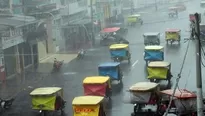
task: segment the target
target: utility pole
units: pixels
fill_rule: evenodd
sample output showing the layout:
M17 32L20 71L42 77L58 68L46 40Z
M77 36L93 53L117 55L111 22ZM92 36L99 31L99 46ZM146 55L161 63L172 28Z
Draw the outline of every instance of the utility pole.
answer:
M201 49L200 34L200 21L199 14L197 13L195 13L195 18L196 22L195 20L196 37L197 37L196 42L196 76L197 92L197 116L203 116L203 105L202 98L203 100L202 91L202 84L201 69Z
M91 32L92 40L92 45L95 45L95 39L94 30L94 26L93 13L93 0L90 0L90 5L91 19L91 26L92 34Z
M155 8L156 12L158 9L157 4L157 0L155 0Z

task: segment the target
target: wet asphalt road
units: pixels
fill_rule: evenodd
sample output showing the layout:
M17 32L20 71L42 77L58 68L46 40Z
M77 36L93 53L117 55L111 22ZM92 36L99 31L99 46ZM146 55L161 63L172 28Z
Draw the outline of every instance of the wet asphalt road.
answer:
M187 32L189 24L188 16L189 12L195 10L195 11L200 10L199 5L199 1L198 1L187 2L186 5L191 7L187 7L187 10L179 13L179 18L169 20L168 15L166 10L163 10L163 12L153 12L153 9L150 9L143 13L142 16L145 24L142 26L137 25L136 27L130 28L128 33L127 38L130 42L130 48L132 56L131 62L130 66L127 62L123 62L121 65L124 74L123 83L123 87L114 86L113 90L112 101L112 108L107 110L109 116L128 116L132 112L133 106L130 104L124 104L125 92L129 86L137 82L143 81L147 81L145 71L145 63L143 59L143 53L144 47L142 34L146 32L161 32L161 44L165 46L165 61L168 61L172 63L172 72L174 76L172 80L174 85L176 77L179 72L185 52L187 44L182 40L180 45L167 46L164 40L164 32L166 28L177 28L182 30L181 34L183 38L189 37L189 33ZM87 76L93 76L98 75L97 67L101 63L105 62L110 61L109 50L107 47L99 47L92 49L88 50L86 57L82 60L73 60L68 64L64 64L60 73L54 74L40 73L30 72L24 77L26 78L20 77L15 80L17 81L7 82L8 86L17 87L12 89L14 94L17 91L23 91L15 95L17 96L11 109L3 114L3 116L35 116L37 112L31 110L29 92L33 90L33 88L39 87L52 86L61 86L64 90L64 96L67 103L65 112L67 116L72 116L72 108L71 104L74 97L83 95L82 80ZM188 54L185 63L179 85L180 88L186 88L189 90L196 91L195 70L195 50L194 46L195 42L191 41ZM203 83L205 83L205 79L203 77ZM57 114L53 114L53 116L57 116ZM204 68L201 69L204 71Z

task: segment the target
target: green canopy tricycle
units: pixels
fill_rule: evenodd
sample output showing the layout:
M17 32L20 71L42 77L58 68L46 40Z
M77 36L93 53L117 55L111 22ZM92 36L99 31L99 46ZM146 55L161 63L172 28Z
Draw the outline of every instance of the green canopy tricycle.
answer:
M140 23L142 25L143 24L143 20L141 19L141 15L139 14L134 14L136 15L132 15L128 16L127 21L128 25L133 26L134 26L138 23Z
M156 83L162 80L166 80L168 81L167 88L169 87L172 75L171 72L171 63L163 61L153 61L155 62L150 62L148 65L147 69L148 73L148 77L147 78L152 82L156 82Z
M32 91L30 94L32 102L32 109L37 110L39 110L40 115L46 116L46 114L50 111L56 111L60 110L62 115L64 113L63 110L65 106L65 102L66 103L63 99L63 92L62 88L58 87L41 87L43 88L38 88Z

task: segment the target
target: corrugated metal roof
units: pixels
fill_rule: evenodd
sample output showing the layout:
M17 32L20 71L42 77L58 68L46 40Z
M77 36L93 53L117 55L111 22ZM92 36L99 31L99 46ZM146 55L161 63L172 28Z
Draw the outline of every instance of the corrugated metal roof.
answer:
M0 26L0 31L2 31L8 28L9 28L9 26L1 25Z
M19 17L18 15L18 17L0 18L0 25L5 25L10 26L17 27L32 23L36 22L38 20L30 20L32 19L27 20L26 17Z

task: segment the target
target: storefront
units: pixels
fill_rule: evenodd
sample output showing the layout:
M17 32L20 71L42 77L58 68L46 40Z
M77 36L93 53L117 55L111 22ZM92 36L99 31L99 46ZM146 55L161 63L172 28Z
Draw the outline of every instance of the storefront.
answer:
M4 55L5 66L6 76L10 76L16 73L16 64L17 64L16 60L16 56L15 47L17 46L13 46L8 48L7 48L3 50L4 54Z
M64 31L64 35L66 40L65 39L66 49L71 50L79 49L84 48L86 48L90 46L91 36L92 29L91 28L91 24L90 20L86 19L82 20L74 22L73 23L66 26L62 27Z

